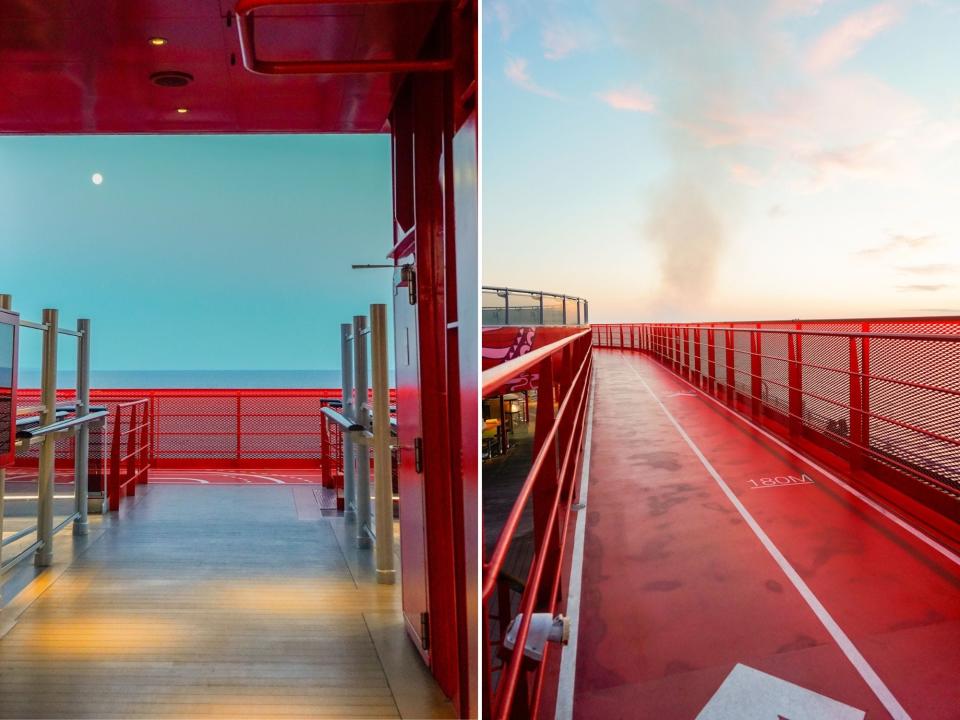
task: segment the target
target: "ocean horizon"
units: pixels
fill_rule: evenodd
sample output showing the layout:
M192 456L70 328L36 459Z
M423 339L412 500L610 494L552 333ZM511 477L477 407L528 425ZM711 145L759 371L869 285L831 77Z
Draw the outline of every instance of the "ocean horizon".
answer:
M91 388L183 388L242 388L246 389L267 388L341 388L341 372L337 369L319 370L91 370ZM21 368L18 374L19 386L25 388L35 388L40 386L40 369ZM57 383L60 388L76 387L76 371L59 371ZM394 375L391 370L391 384Z

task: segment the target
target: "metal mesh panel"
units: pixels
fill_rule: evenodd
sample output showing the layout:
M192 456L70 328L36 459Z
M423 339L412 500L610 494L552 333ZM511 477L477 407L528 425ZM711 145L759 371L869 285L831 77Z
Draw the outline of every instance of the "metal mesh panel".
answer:
M824 437L825 446L844 449L853 462L862 454L887 468L948 492L960 492L960 341L960 320L932 320L826 321L760 324L735 323L714 329L715 378L720 387L732 383L743 398L752 397L752 360L759 359L761 403L786 417L791 414L791 394L801 409L797 420L807 432ZM709 352L708 325L694 326L645 326L653 339L649 350L670 368L697 370L695 349L700 353L700 372L707 376ZM790 339L794 338L799 351L799 386L791 388ZM597 335L599 346L617 346L618 326L608 326ZM732 328L734 378L727 378L727 328ZM759 358L753 356L751 336L755 332L761 337ZM695 326L700 332L699 344L695 338ZM935 336L951 336L940 341Z

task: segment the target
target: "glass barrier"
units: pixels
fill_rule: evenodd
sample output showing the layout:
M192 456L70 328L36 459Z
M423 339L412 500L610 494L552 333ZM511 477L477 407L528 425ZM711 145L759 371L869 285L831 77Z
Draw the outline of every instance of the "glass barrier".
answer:
M581 298L542 292L505 288L483 287L482 292L482 322L484 326L564 325L583 325L588 324L587 301Z

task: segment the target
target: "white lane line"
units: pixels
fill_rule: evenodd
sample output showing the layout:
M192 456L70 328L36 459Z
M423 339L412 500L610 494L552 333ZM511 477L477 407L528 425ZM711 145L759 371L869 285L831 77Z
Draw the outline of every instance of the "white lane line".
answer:
M577 512L571 570L566 609L570 624L570 633L567 645L562 649L555 717L559 720L569 720L573 715L573 705L576 664L584 548L592 438L592 431L596 376L596 367L591 378L591 385L584 440L584 455L578 496L581 507Z
M274 477L255 474L249 473L230 473L234 476L243 477L249 477L267 480L276 484L287 484L282 480Z
M186 481L202 484L210 484L209 481L203 479L191 477L165 476L162 476L158 478L152 478L149 482L153 484L162 484L171 481L176 481L179 483Z
M699 460L743 518L747 524L805 601L860 675L893 718L897 720L909 720L909 715L807 585L733 492L724 480L651 388L633 364L628 362L629 366Z
M711 401L739 420L748 425L793 456L821 473L840 487L856 497L886 518L955 564L960 566L960 556L945 547L901 518L859 491L816 462L802 454L747 418L736 412L683 378L679 376L673 376L678 380L689 386L703 397Z

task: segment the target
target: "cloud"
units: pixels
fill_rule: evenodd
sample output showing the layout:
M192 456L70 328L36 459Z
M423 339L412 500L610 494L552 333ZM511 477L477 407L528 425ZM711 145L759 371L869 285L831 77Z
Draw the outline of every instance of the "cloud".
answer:
M648 113L653 112L656 106L655 98L637 87L626 87L626 88L610 90L603 93L599 93L597 97L614 109L628 111Z
M911 284L897 286L897 290L903 292L937 292L952 287L952 285L946 284Z
M862 249L857 251L856 255L864 257L871 257L880 256L903 250L916 250L925 248L930 246L935 238L933 235L922 235L912 236L899 234L893 236L886 242L880 245L874 247Z
M935 275L953 273L960 270L960 266L954 264L942 263L933 263L933 264L910 266L903 266L896 268L901 272L906 274L925 275Z
M541 41L544 51L544 58L551 60L561 60L578 51L590 48L596 42L596 34L589 25L568 19L552 20L544 24L541 34Z
M811 71L819 72L836 68L858 53L868 41L900 20L902 16L901 8L893 2L883 2L854 13L823 33L814 43L808 52L806 64Z
M529 92L553 99L560 99L560 95L549 89L542 87L533 80L528 69L528 61L524 58L508 58L505 70L506 77L517 86Z
M763 174L754 167L743 163L734 163L729 166L730 174L740 183L756 187L762 184L764 180Z
M489 12L491 17L496 21L500 28L500 35L502 40L508 40L516 29L518 24L513 11L508 3L504 0L495 0L484 7Z
M822 6L825 4L826 0L774 0L770 10L770 15L775 18L783 18L799 16L809 16L817 14Z

